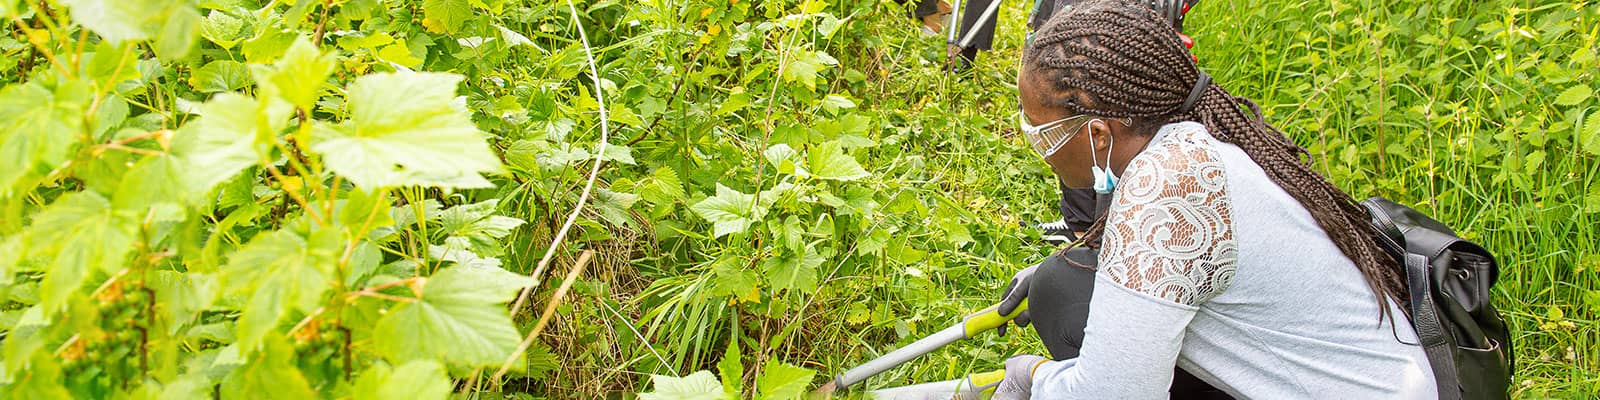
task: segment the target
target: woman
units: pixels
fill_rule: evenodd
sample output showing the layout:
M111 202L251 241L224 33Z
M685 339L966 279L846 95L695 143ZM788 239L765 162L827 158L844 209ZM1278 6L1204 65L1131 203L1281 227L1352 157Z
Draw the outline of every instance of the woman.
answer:
M1173 29L1146 7L1117 0L1081 4L1053 17L1026 48L1018 82L1025 132L1059 179L1068 186L1114 194L1108 214L1080 242L1102 239L1086 323L1076 357L1055 361L1027 354L1006 361L1007 373L996 398L1166 398L1177 366L1236 398L1438 398L1425 356L1398 303L1405 301L1403 281L1387 256L1372 239L1365 211L1300 159L1306 152L1261 119L1253 103L1231 95L1198 70ZM1044 297L1074 295L1050 291L1054 274L1041 271L1028 290L1037 300L1031 316L1047 344L1058 334L1041 328L1056 316Z

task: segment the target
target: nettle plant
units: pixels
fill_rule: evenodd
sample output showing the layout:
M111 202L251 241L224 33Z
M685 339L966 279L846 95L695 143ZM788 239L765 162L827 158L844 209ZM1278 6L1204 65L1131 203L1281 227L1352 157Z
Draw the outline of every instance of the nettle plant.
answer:
M271 397L442 398L457 386L451 377L477 377L481 369L512 365L521 336L504 305L535 280L501 268L502 241L524 221L497 214L497 200L465 204L448 193L493 187L487 176L505 171L459 92L463 75L412 71L427 57L445 57L471 42L444 43L441 33L462 31L473 14L498 12L499 3L424 1L386 7L375 1L220 2L84 1L0 1L15 38L4 38L6 73L0 99L0 334L4 336L0 398L248 398ZM475 50L503 52L528 40L500 26L484 24Z

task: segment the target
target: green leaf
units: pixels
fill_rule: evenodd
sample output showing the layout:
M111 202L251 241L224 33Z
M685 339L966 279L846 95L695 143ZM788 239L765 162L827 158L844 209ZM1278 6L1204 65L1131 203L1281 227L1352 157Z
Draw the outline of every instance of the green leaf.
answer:
M212 10L200 21L200 32L202 37L224 49L230 49L244 39L243 35L246 31L244 20L218 10Z
M805 292L815 290L818 268L827 259L816 252L814 245L807 245L802 252L789 251L779 257L768 258L762 262L764 272L773 289L778 290L795 290Z
M682 199L687 196L683 188L683 184L674 168L656 168L648 183L640 188L639 195L648 202L655 204L668 204Z
M390 360L398 362L420 359L442 360L450 365L469 368L498 366L509 357L521 339L503 304L515 297L517 290L532 283L530 278L495 268L453 266L439 271L427 280L420 298L393 308L378 322L374 335L376 348Z
M24 232L24 245L32 256L49 260L46 274L40 286L40 303L47 315L62 306L71 294L80 292L80 288L92 272L112 273L121 269L126 257L133 249L137 224L128 213L116 212L109 201L94 191L85 191L65 195L39 213Z
M725 254L714 261L711 268L716 277L712 291L715 296L733 296L742 301L751 302L756 302L760 300L758 276L756 272L746 267L747 259L743 257L730 256Z
M736 330L735 335L729 338L723 358L718 363L718 372L721 378L724 392L729 396L736 396L742 391L742 380L744 373L742 354L738 342L738 336Z
M845 153L838 141L827 141L808 151L807 169L811 175L823 179L845 181L855 180L870 176L853 157Z
M23 250L20 234L10 236L0 236L0 289L13 283L14 279L12 273L17 263L20 261ZM11 327L0 325L0 329L9 329Z
M165 8L162 1L152 0L63 0L71 9L72 20L81 24L110 42L117 43L132 40L140 40L149 38L159 24Z
M184 58L189 54L198 40L202 20L197 11L190 7L184 2L169 2L172 6L163 24L156 39L154 48L162 60L175 60Z
M271 66L251 66L252 74L261 89L263 97L275 97L280 98L302 110L308 110L315 103L322 88L337 63L337 57L332 54L324 54L304 37L297 37L282 56Z
M185 176L185 165L179 158L167 155L145 157L139 161L123 175L112 198L113 206L118 209L134 211L143 211L157 204L169 204L171 213L165 217L177 216L179 220L184 210L179 207L184 199L192 198L191 189Z
M1578 138L1581 148L1591 154L1600 155L1600 111L1595 111L1588 116L1584 121L1580 132Z
M335 274L336 264L344 248L339 231L323 230L308 236L287 228L258 235L232 255L227 265L222 268L221 280L227 295L246 297L237 325L237 344L247 353L252 350L292 311L309 312L321 305L323 296L338 278Z
M1592 94L1592 89L1586 85L1582 84L1578 84L1567 89L1560 93L1555 100L1555 104L1565 106L1573 106L1590 98Z
M270 63L277 59L300 37L296 33L273 29L268 29L262 31L254 37L246 41L241 49L247 61L253 63Z
M602 189L597 189L594 204L596 209L607 222L616 225L623 225L633 221L628 211L639 198L639 195Z
M447 374L443 365L431 360L415 360L406 363L397 368L392 368L387 364L380 362L371 367L356 380L353 392L355 400L406 399L446 399L450 396L453 382Z
M760 397L764 399L799 399L804 395L806 388L815 374L813 370L795 366L773 360L768 360L761 374L757 381Z
M722 386L710 371L698 371L687 376L680 378L662 375L651 375L652 386L654 390L651 392L639 393L639 400L720 400L725 398Z
M526 222L524 220L494 214L497 210L499 199L491 199L483 202L461 205L446 209L438 213L439 220L442 225L442 231L446 236L447 247L463 250L486 256L497 256L503 254L505 249L499 239L506 237L516 228ZM452 239L459 244L452 246Z
M795 52L784 67L782 73L783 80L787 82L798 82L810 89L815 89L817 77L822 69L828 66L837 65L838 61L825 52L818 52L805 50Z
M292 109L287 103L270 99L264 102L237 93L222 93L201 106L202 118L180 128L173 138L173 154L183 161L186 183L192 193L206 194L214 186L233 177L242 169L259 163L266 156L271 142L279 132L286 128Z
M192 87L201 92L225 92L241 89L252 83L248 67L244 64L238 62L226 60L218 60L209 63L193 72L188 81Z
M424 21L424 25L432 31L449 33L453 34L459 32L467 20L472 17L472 9L467 0L423 0L424 17L433 21Z
M411 68L415 68L421 65L423 60L415 56L407 46L405 42L398 41L382 47L376 54L380 59Z
M221 398L230 399L276 399L289 400L317 398L306 378L294 364L296 354L293 348L282 338L274 338L267 341L261 356L251 358L246 364L232 370L221 382Z
M416 185L461 188L480 188L492 186L480 173L500 172L503 168L462 105L455 104L455 90L462 77L456 74L402 72L361 76L349 87L348 96L352 117L339 125L317 124L310 149L321 154L330 169L364 188L379 188Z
M76 90L77 85L62 85L54 92L35 82L9 86L0 91L0 199L13 193L14 186L25 176L42 173L55 168L66 161L72 146L84 129L82 115L87 93Z
M719 182L716 195L705 199L691 206L692 210L698 215L714 224L714 237L720 237L728 234L744 232L750 225L760 219L765 213L765 209L756 209L755 199L753 195L746 194L723 186Z

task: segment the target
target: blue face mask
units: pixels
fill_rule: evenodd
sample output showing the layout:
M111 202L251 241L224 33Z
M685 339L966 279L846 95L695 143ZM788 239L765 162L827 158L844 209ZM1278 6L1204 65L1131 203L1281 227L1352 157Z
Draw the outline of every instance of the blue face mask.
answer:
M1103 194L1109 194L1115 189L1117 182L1117 178L1110 172L1111 162L1111 153L1114 148L1114 141L1108 137L1109 143L1105 166L1103 169L1100 165L1099 159L1094 152L1095 146L1092 132L1089 136L1089 142L1091 146L1091 158L1094 165L1091 170L1093 177L1093 189L1096 193Z

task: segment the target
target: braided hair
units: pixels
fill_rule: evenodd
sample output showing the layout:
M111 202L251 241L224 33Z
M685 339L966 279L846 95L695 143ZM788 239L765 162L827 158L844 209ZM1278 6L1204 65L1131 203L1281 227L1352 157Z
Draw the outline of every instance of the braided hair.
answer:
M1381 305L1384 295L1405 303L1406 290L1396 262L1376 243L1368 211L1310 167L1308 152L1265 121L1258 106L1248 99L1232 95L1218 84L1206 82L1197 101L1185 107L1196 84L1205 78L1172 27L1150 9L1131 1L1088 1L1057 15L1045 23L1025 49L1022 62L1026 78L1038 84L1049 104L1078 114L1127 119L1133 132L1150 136L1162 125L1182 121L1200 121L1215 138L1239 146L1279 186L1300 202L1346 257L1353 261ZM1104 232L1106 217L1102 215L1074 246L1097 242ZM1387 307L1380 307L1380 319L1387 313Z

